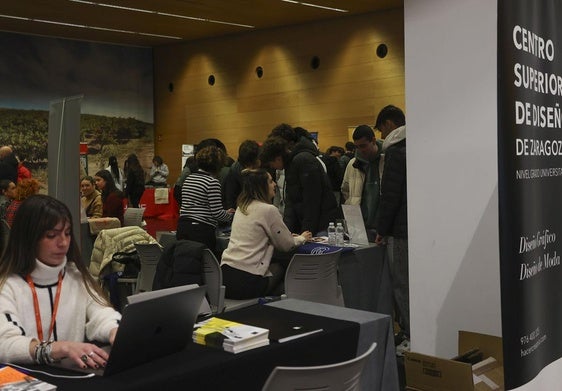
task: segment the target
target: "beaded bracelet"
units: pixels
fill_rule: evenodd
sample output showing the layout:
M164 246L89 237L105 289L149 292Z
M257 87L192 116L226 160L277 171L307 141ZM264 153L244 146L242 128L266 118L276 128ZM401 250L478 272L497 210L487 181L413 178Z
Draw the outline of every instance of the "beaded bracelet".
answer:
M42 341L38 343L35 347L34 356L35 362L39 364L47 364L52 363L56 360L54 360L51 355L52 349L52 344L54 341L51 340L47 341Z

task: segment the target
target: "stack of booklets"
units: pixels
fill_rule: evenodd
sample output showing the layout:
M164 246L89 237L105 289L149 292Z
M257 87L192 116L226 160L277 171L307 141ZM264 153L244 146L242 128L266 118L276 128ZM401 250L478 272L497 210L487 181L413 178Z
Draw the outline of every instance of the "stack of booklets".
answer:
M20 390L43 391L52 391L58 388L54 385L40 380L18 370L8 366L0 368L0 390L5 390L16 391Z
M269 330L264 328L239 323L214 317L199 323L194 326L193 337L193 342L203 345L219 348L232 353L237 353L267 345L269 345Z

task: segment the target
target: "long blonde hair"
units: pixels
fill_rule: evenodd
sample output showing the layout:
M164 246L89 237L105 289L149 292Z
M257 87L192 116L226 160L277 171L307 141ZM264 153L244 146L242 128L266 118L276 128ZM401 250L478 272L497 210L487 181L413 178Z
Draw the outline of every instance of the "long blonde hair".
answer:
M245 169L241 172L242 184L242 190L237 200L237 205L239 209L243 214L247 215L247 208L250 203L255 200L267 203L271 203L272 199L269 199L269 183L268 185L269 173L263 169Z

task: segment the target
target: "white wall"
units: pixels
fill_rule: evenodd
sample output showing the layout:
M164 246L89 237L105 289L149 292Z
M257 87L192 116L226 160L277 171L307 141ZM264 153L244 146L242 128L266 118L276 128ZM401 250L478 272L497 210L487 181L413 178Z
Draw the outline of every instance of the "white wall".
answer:
M408 180L410 292L412 347L415 351L447 357L456 354L457 330L467 330L501 335L499 259L497 171L497 1L487 0L405 0L405 49Z

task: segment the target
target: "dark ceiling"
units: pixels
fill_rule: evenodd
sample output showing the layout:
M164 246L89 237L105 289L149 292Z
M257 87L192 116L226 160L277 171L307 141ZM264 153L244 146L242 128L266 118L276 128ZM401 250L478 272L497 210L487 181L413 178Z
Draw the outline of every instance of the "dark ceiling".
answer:
M2 0L0 7L0 31L4 31L117 44L151 47L269 28L310 22L394 8L403 7L403 0L311 0L304 2L281 0L97 0L93 1L81 0ZM310 6L306 4L339 9L335 10Z

